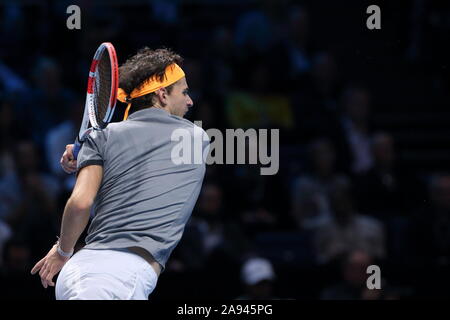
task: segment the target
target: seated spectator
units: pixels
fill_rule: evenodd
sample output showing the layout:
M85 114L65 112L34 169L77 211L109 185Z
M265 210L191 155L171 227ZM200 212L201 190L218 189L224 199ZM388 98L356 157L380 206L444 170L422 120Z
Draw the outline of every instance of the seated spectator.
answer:
M367 281L370 275L366 272L369 266L374 264L374 258L369 254L363 250L353 250L344 255L341 260L340 271L340 278L338 282L324 289L321 294L321 300L372 300L399 299L398 295L388 287L386 287L387 283L381 278L380 289L369 289L367 286Z
M412 222L412 240L414 244L415 254L422 260L434 265L450 266L450 175L446 174L432 176L429 186L429 191L430 203L417 212Z
M247 243L238 225L225 216L223 204L223 191L221 187L214 183L204 183L199 198L197 205L191 218L186 227L185 232L179 246L174 254L174 263L172 263L176 270L193 269L203 268L208 263L215 263L214 259L230 261L238 261L241 255L246 249Z
M245 233L248 237L252 238L257 234L269 231L277 230L279 227L279 223L278 218L275 214L271 212L261 204L253 209L249 209L242 212L240 219L242 225Z
M293 92L293 102L295 115L296 129L301 133L301 137L308 140L316 138L327 134L332 127L336 125L336 120L338 116L337 104L339 89L339 85L336 62L335 58L329 52L321 52L315 55L310 76L305 83Z
M36 66L33 72L34 87L30 93L26 107L22 109L20 118L27 122L31 127L34 142L40 144L47 133L49 129L65 120L67 116L67 112L68 108L64 106L69 102L73 100L74 96L71 91L63 86L63 82L61 78L61 68L55 60L47 57L42 57L36 62ZM44 147L43 144L38 147ZM64 105L61 104L64 100Z
M0 60L0 83L3 88L4 86L5 93L8 95L15 95L26 94L27 90L29 89L26 82L16 73L6 65Z
M59 191L59 186L56 180L51 176L40 171L38 157L39 152L34 143L30 141L24 140L16 144L13 151L13 157L15 166L15 170L7 173L0 181L0 218L7 220L14 219L13 214L17 205L24 204L26 196L42 196L43 202L49 211L54 210L54 201L58 195Z
M0 219L8 223L15 234L24 238L32 243L32 248L37 250L32 252L34 259L34 253L38 256L42 255L41 249L46 247L54 241L55 237L59 232L60 216L56 211L57 205L56 203L59 192L59 185L53 177L40 171L39 166L39 153L34 143L30 141L22 141L15 144L14 155L15 170L5 175L0 181Z
M272 73L267 62L263 61L262 62L254 63L249 71L248 90L239 90L231 91L226 99L226 111L230 125L234 128L263 128L272 127L284 129L292 129L294 125L292 109L291 103L287 95L280 94L274 90L271 84L274 82Z
M345 172L353 174L360 174L365 172L373 166L374 161L371 146L371 134L372 130L370 118L371 97L369 91L363 87L349 85L344 91L341 102L343 109L342 115L336 126L331 126L328 134L333 140L336 146L339 155L338 162L338 167Z
M283 219L287 216L288 210L284 208L289 204L287 194L283 185L277 174L273 175L265 175L261 174L263 168L268 166L260 163L237 164L229 167L229 174L224 185L228 185L227 194L233 201L227 204L228 208L231 212L227 216L235 220L240 225L247 236L251 237L260 232L277 229L282 227ZM256 133L249 139L245 139L244 143L238 145L237 148L243 148L246 161L254 157L255 161L259 148Z
M311 70L312 61L311 56L312 51L311 47L310 26L310 15L308 11L305 7L297 6L292 6L287 14L287 27L286 34L289 36L284 39L283 46L287 53L287 60L289 68L288 74L290 79L298 85L302 85L306 74Z
M297 226L300 230L305 229L314 229L330 221L330 206L328 198L328 194L330 186L337 176L335 169L335 152L332 143L326 139L317 139L310 144L308 156L310 165L310 173L299 177L293 182L292 197L292 215L297 223Z
M223 96L230 89L231 81L233 78L233 72L235 72L233 64L235 58L236 60L236 55L233 44L233 38L231 28L221 25L214 28L211 43L206 49L207 50L206 57L202 60L204 64L204 70L207 70L208 74L208 94Z
M271 263L269 260L262 258L255 257L247 260L242 267L241 272L241 280L245 288L245 293L242 295L236 298L236 300L266 300L277 299L273 293L273 289L274 281L276 281L276 276Z
M380 219L386 221L394 217L405 216L408 212L419 204L421 187L418 181L415 180L412 173L407 172L397 165L393 139L391 135L383 132L379 132L373 135L372 147L374 159L374 165L369 171L356 177L356 191L355 195L358 201L358 207L362 212Z
M66 175L61 166L60 162L61 156L67 144L72 144L77 136L84 110L84 98L78 97L76 100L69 102L68 108L69 112L69 117L55 126L49 129L45 139L46 149L46 156L47 166L52 174L58 177L65 177Z
M279 1L265 0L257 3L258 7L252 10L246 12L239 16L235 28L235 45L240 55L247 55L264 54L268 52L270 48L280 40L281 31L280 26L285 16L285 1Z
M420 272L420 276L414 279L417 286L422 296L434 298L439 298L448 296L448 288L450 285L450 277L448 272L450 265L450 175L446 174L432 176L429 186L429 193L430 201L415 214L411 223L410 242L410 247L413 260L410 261L410 265L416 272Z
M345 178L340 178L333 182L329 195L332 214L332 220L325 224L318 229L315 237L318 261L320 263L325 263L329 262L342 254L351 250L361 249L377 259L381 259L385 257L385 233L383 225L376 219L360 214L356 212L351 192L351 186L349 180Z
M83 114L84 106L84 100L79 98L69 103L69 118L66 120L51 128L46 135L45 144L46 160L47 166L52 174L54 176L58 178L65 192L72 192L76 179L75 175L69 175L64 172L60 164L60 160L63 152L67 144L73 144L77 135Z
M288 197L281 180L276 175L261 175L261 169L268 166L258 163L254 164L237 164L230 167L230 175L227 182L233 186L228 190L228 194L233 200L230 204L229 209L233 212L228 215L236 220L248 237L252 237L257 233L282 228L283 220L287 215ZM256 133L236 147L245 149L245 155L246 159L251 159L250 154L256 156L259 149ZM234 182L239 181L239 183Z

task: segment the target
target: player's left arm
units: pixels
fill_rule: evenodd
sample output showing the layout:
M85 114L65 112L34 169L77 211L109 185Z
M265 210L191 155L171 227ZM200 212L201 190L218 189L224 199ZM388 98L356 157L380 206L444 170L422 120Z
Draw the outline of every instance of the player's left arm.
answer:
M66 204L62 220L60 239L59 242L60 248L64 253L73 252L76 243L89 222L90 210L99 189L103 176L103 167L100 165L90 165L80 169L73 192ZM47 255L35 265L31 272L33 274L40 270L39 274L41 278L42 283L45 288L49 285L54 286L52 279L62 268L69 258L65 257L58 253L57 249L57 245L54 245Z

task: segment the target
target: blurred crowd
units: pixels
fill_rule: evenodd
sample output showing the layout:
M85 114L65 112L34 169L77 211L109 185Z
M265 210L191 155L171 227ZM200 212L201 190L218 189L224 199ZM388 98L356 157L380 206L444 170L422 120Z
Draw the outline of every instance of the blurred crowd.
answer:
M66 144L72 143L78 132L84 106L84 90L90 60L100 42L111 41L115 46L121 63L143 46L172 48L185 57L184 67L194 104L188 120L201 120L204 129L249 128L280 128L280 171L274 176L260 176L260 165L210 165L197 203L179 246L175 249L152 297L155 301L174 298L277 299L396 299L448 297L450 257L450 171L416 170L400 157L394 134L374 121L383 92L396 93L386 86L371 87L371 74L357 70L362 65L341 54L360 50L362 61L371 55L368 48L349 43L348 34L332 42L322 35L327 29L317 22L321 14L331 14L314 1L193 1L116 1L26 1L0 5L0 273L2 298L53 299L54 293L41 287L39 279L29 274L31 267L48 251L58 235L63 210L76 178L61 171L59 161ZM427 67L441 92L449 91L449 71L430 57L428 30L433 29L437 37L445 27L436 22L436 12L450 12L424 1L413 1L403 9L404 25L398 32L402 43L393 49L393 54L378 54L378 63L389 63L417 70ZM81 30L66 29L66 7L74 2L82 8ZM369 290L366 285L368 265L379 265L382 277L381 290ZM113 121L120 121L125 108L119 102ZM359 22L364 29L365 7L360 4ZM77 250L84 245L81 238ZM407 72L399 78L412 76ZM400 102L403 97L391 97Z

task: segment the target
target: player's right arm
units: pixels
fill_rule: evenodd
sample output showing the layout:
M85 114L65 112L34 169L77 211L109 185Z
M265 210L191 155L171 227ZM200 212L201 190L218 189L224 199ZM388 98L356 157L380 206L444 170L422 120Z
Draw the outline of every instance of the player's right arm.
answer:
M39 270L42 285L46 288L49 286L54 286L53 278L62 268L69 259L74 250L75 245L80 236L88 224L90 213L90 209L93 204L101 183L103 175L103 167L99 165L90 165L80 169L74 189L65 207L62 219L60 239L57 244L52 247L46 256L37 263L30 272L35 275ZM62 251L62 255L58 250Z
M73 173L77 171L77 161L78 160L74 159L73 152L74 145L72 144L68 144L67 146L66 144L66 149L61 158L60 161L61 166L64 171L69 174Z

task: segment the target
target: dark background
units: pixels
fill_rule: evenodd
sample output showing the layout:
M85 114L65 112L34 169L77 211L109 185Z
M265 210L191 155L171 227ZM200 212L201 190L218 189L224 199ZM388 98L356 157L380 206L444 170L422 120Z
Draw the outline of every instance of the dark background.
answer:
M182 55L194 106L186 118L203 121L203 128L275 128L280 129L280 171L274 176L259 176L259 165L209 165L201 194L180 244L175 250L151 297L155 300L182 298L233 299L246 292L239 271L248 257L257 256L269 259L277 275L272 292L273 297L300 299L399 299L448 297L450 238L450 137L448 104L450 79L448 39L450 34L450 4L442 1L250 1L191 0L165 1L114 0L110 1L0 1L0 236L2 299L54 299L54 288L43 289L37 276L32 277L28 271L50 248L59 232L60 220L74 181L59 168L59 160L66 144L71 143L78 132L90 59L101 41L113 42L121 64L141 47L169 47ZM373 296L360 288L367 276L360 270L368 264L380 265L384 287ZM81 7L81 30L68 30L66 7L75 3ZM381 7L381 30L368 30L366 9L371 3ZM113 121L120 121L125 106L118 103Z

